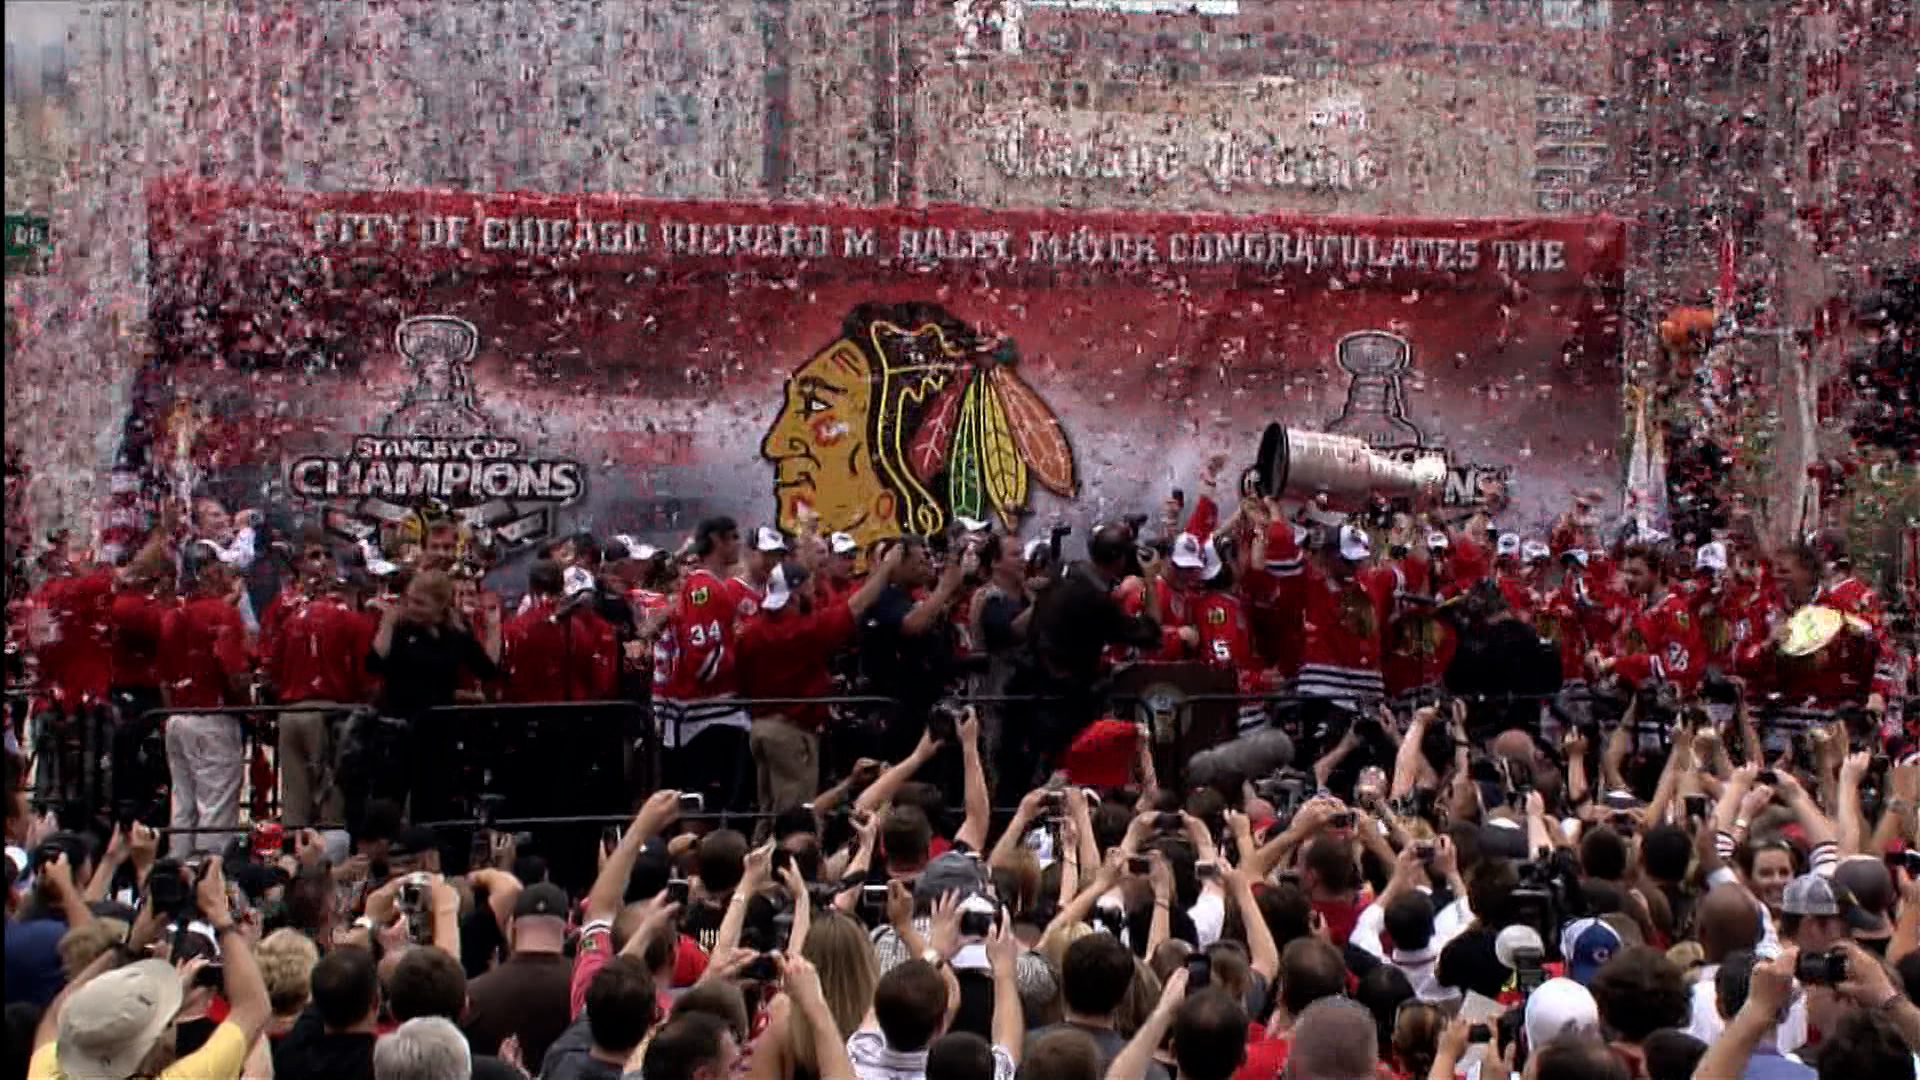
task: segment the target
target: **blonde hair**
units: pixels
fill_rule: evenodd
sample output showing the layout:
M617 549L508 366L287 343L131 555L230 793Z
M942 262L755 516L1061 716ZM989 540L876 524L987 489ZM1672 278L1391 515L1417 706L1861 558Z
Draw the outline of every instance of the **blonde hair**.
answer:
M129 928L126 922L116 919L97 919L66 931L57 946L66 977L70 980L119 943L125 941Z
M843 1040L858 1031L872 1002L879 978L879 964L867 932L859 922L835 910L816 914L808 930L801 954L816 967L825 999ZM803 1022L788 1025L793 1060L818 1073L818 1057L810 1025Z
M1666 953L1666 958L1681 970L1690 984L1699 978L1699 970L1706 960L1706 955L1703 945L1697 941L1687 940L1673 945Z
M266 936L254 949L254 955L269 996L272 1011L277 1016L285 1017L299 1013L309 1001L311 973L320 958L316 944L297 929L283 928Z
M451 606L454 594L454 585L451 576L441 570L425 570L414 574L408 585L408 591L420 590L421 594L438 605L443 611Z

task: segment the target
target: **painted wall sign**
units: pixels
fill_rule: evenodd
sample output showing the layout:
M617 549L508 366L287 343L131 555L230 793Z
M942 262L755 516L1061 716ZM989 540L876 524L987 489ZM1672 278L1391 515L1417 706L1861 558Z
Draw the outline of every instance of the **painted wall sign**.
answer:
M1517 527L1547 523L1567 490L1613 480L1622 227L1614 221L1415 221L1264 216L846 209L816 206L431 193L296 195L180 182L155 188L151 209L156 324L167 392L188 394L219 418L222 450L205 455L200 487L245 504L273 491L289 514L324 518L349 536L387 529L420 501L440 503L511 550L556 531L632 532L671 544L709 512L793 528L807 511L864 542L979 517L1035 532L1052 520L1086 521L1150 507L1218 450L1249 461L1267 421L1356 433L1390 454L1445 458L1455 504L1490 504Z

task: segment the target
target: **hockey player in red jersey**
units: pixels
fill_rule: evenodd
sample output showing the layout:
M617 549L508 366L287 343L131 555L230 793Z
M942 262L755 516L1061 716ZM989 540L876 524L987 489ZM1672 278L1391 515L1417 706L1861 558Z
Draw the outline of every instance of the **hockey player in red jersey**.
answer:
M695 535L695 553L701 561L687 573L676 595L674 611L655 646L656 719L663 747L674 753L673 770L683 790L704 792L722 805L732 805L740 794L735 789L740 772L738 763L747 757L748 714L738 701L734 643L741 604L728 575L739 557L741 542L738 527L731 518L721 517L701 521Z
M1654 548L1637 545L1629 547L1621 558L1620 569L1625 592L1635 601L1629 617L1616 636L1614 656L1599 660L1599 669L1617 675L1635 687L1657 681L1671 683L1684 693L1695 691L1705 670L1705 648L1687 598L1671 587L1660 553Z

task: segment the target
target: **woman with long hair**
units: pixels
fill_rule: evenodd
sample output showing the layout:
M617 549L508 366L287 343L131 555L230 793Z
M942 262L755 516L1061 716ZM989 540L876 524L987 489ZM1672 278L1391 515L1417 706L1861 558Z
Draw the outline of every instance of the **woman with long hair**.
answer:
M800 953L816 967L826 1002L843 1040L858 1031L870 1007L879 979L879 965L867 932L858 921L835 910L815 911ZM750 1080L822 1080L818 1065L818 1052L808 1023L788 1023L792 1005L784 993L771 1001L765 1033L755 1046L749 1072Z

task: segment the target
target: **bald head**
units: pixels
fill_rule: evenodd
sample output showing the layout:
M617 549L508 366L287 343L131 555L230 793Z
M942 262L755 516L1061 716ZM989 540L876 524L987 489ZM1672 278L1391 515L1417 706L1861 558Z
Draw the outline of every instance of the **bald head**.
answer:
M1729 883L1715 887L1702 898L1696 914L1696 928L1707 963L1716 964L1733 952L1753 949L1760 940L1762 930L1759 907L1750 894L1741 886Z
M1495 738L1491 748L1494 755L1499 757L1531 764L1535 757L1536 748L1532 738L1524 731L1516 729L1504 732Z
M1317 1002L1305 1010L1294 1026L1287 1071L1292 1075L1320 1080L1367 1080L1374 1076L1379 1065L1377 1028L1372 1013L1348 998L1327 998Z

